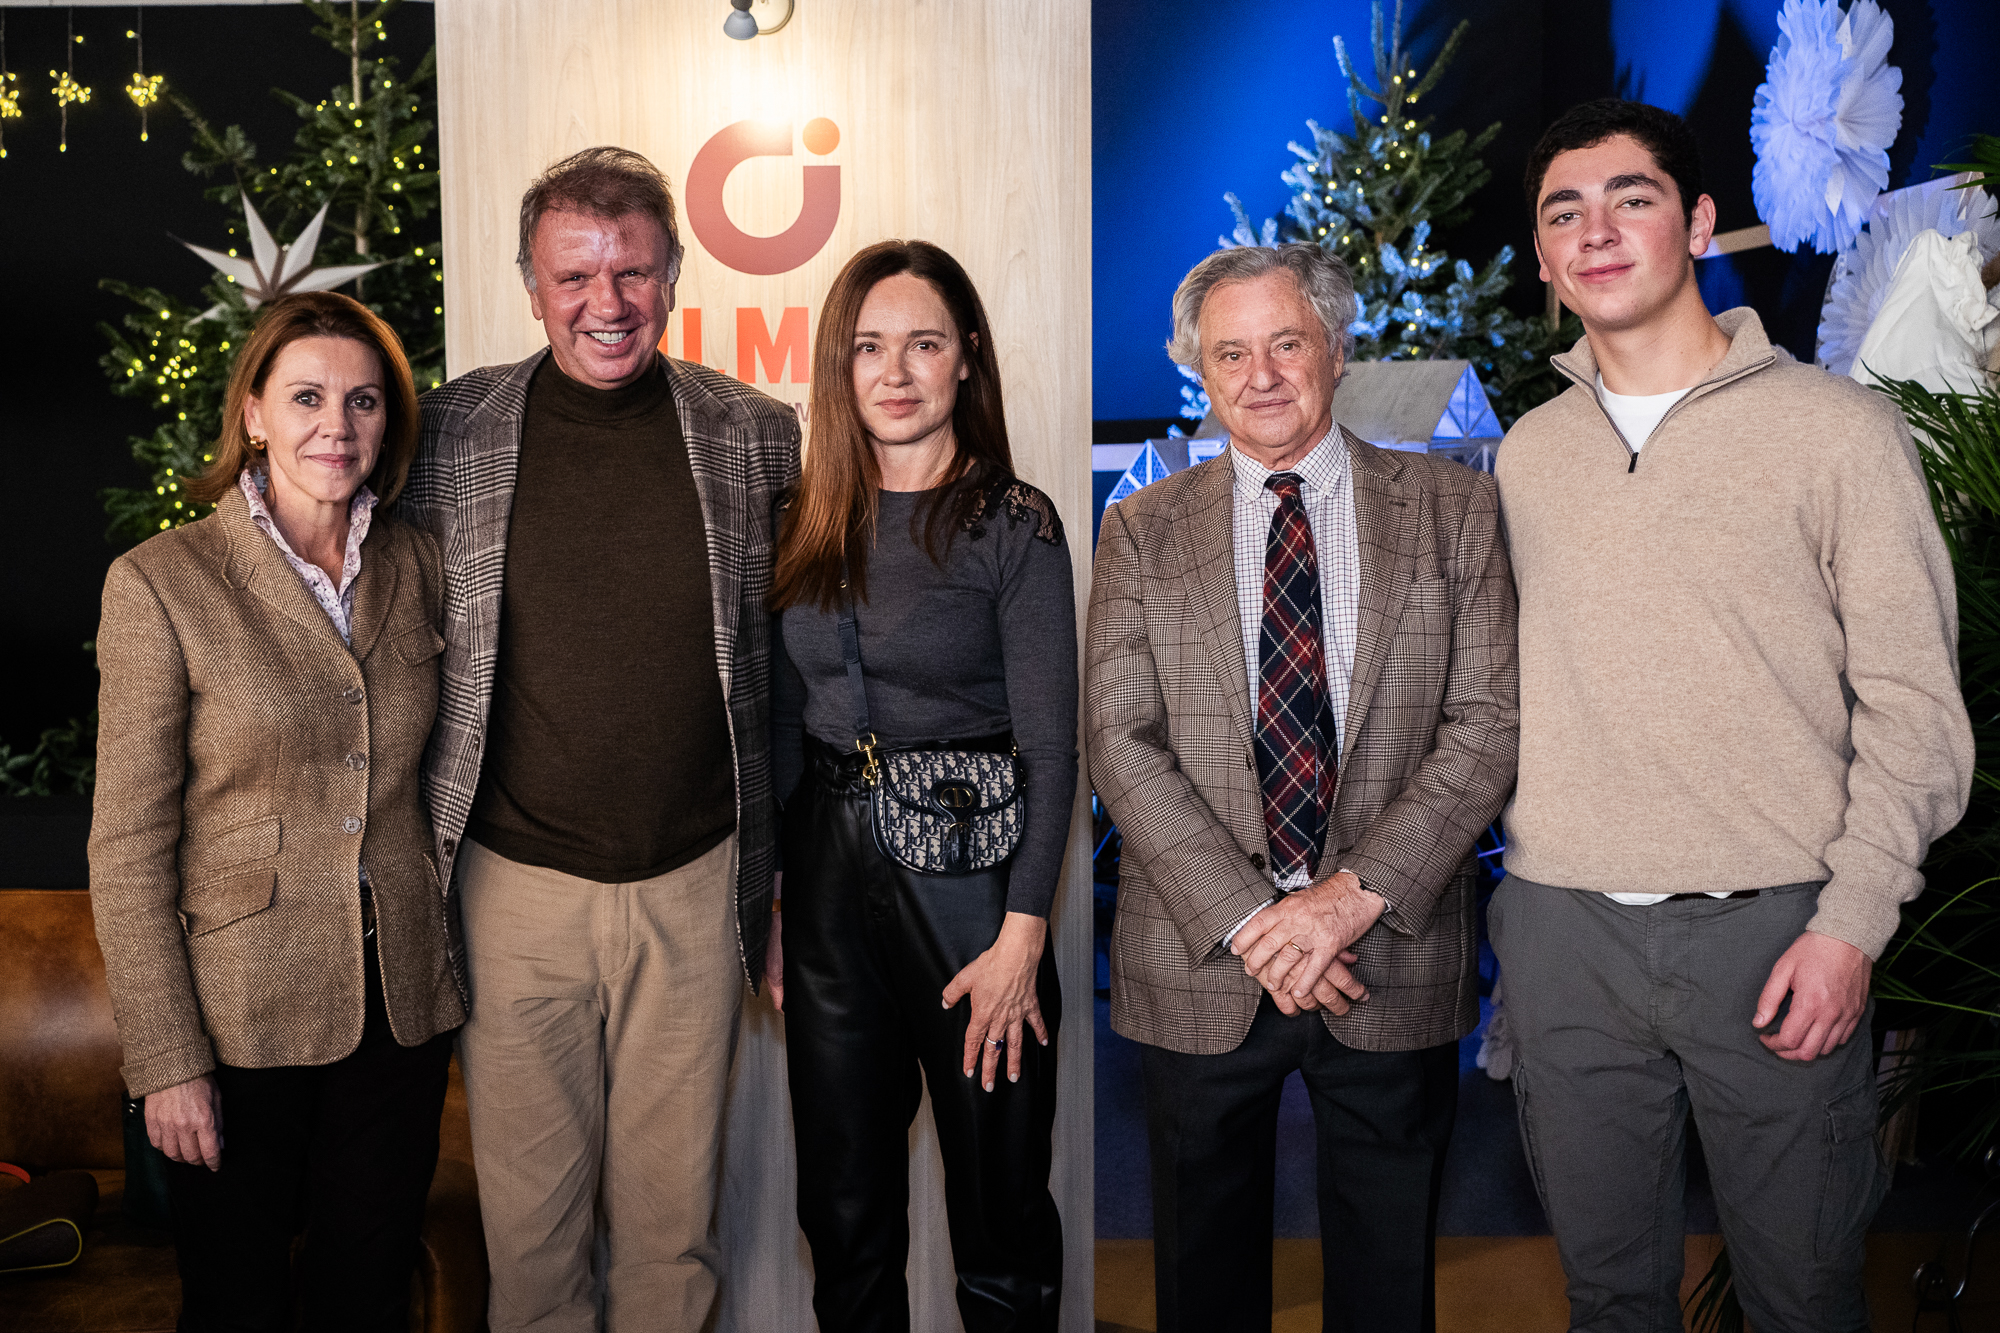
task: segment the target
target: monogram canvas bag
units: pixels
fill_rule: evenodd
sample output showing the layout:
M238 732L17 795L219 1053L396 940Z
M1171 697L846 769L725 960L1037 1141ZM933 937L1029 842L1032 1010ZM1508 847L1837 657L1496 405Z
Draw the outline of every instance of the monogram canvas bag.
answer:
M881 747L872 729L867 702L853 604L844 595L838 631L855 708L856 749L866 757L862 777L869 790L872 828L878 849L892 861L916 873L962 875L990 869L1004 862L1018 846L1024 823L1018 762L1012 753Z

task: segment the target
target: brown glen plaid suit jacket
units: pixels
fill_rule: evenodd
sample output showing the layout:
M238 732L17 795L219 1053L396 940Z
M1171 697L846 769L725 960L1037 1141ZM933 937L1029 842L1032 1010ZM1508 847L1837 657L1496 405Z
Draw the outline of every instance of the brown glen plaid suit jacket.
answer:
M762 977L777 852L770 754L770 618L766 603L772 580L774 502L799 476L800 425L793 409L730 377L692 362L665 360L705 522L714 615L716 659L728 710L737 792L739 957L753 987ZM444 656L438 717L422 772L435 830L439 866L448 886L479 778L496 668L508 530L530 379L548 352L545 348L520 363L476 369L423 395L419 453L397 510L407 521L433 534L444 554ZM463 949L454 909L454 960L463 973Z
M1515 777L1518 730L1516 602L1492 478L1447 460L1378 449L1342 430L1352 459L1361 574L1358 635L1335 802L1320 870L1351 869L1390 906L1354 947L1370 998L1326 1026L1345 1045L1375 1051L1419 1049L1461 1037L1477 1023L1474 842L1499 811ZM1106 510L1097 550L1086 640L1086 704L1091 776L1122 836L1121 879L1112 943L1111 1024L1127 1037L1188 1054L1224 1054L1247 1036L1262 989L1219 940L1273 893L1260 786L1252 746L1252 712L1232 557L1232 467L1227 453L1144 488Z
M365 1005L359 865L366 864L376 905L377 943L390 1023L398 1042L413 1046L461 1024L465 1014L448 955L448 926L417 774L437 703L442 587L439 551L430 538L376 511L363 545L348 644L232 486L211 516L151 538L114 562L106 581L98 645L101 680L97 780L89 849L92 905L132 1095L143 1096L200 1076L220 1062L243 1068L327 1064L353 1052L363 1033Z

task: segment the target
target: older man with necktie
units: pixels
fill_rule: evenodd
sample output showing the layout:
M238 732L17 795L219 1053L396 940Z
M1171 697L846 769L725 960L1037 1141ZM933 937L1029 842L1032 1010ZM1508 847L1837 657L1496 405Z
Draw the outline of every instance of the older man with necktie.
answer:
M1334 423L1333 400L1351 344L1354 292L1345 267L1313 245L1223 250L1194 267L1175 294L1173 357L1197 369L1231 441L1225 454L1144 489L1107 509L1097 552L1085 655L1091 776L1123 836L1122 880L1112 948L1112 1026L1141 1044L1151 1147L1160 1330L1269 1330L1276 1117L1283 1080L1298 1069L1314 1102L1327 1328L1386 1333L1432 1329L1434 1220L1457 1092L1456 1040L1477 1022L1474 841L1497 813L1514 777L1517 733L1515 597L1490 478L1450 461L1376 449Z

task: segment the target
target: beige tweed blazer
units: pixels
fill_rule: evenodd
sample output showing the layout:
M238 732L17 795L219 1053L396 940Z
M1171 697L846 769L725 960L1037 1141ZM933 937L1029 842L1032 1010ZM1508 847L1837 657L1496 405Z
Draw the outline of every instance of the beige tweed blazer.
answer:
M253 524L243 495L232 487L213 516L152 538L114 563L107 578L99 636L100 730L90 857L92 905L124 1054L123 1078L138 1097L227 1064L242 1067L329 1064L356 1049L365 1019L358 865L366 861L377 907L379 952L390 1024L399 1043L412 1046L463 1023L465 1011L448 957L446 924L417 773L437 704L442 586L438 549L429 537L377 510L362 548L349 647L273 542Z
M1350 868L1391 906L1355 947L1370 999L1326 1025L1347 1046L1376 1051L1417 1049L1462 1037L1477 1021L1474 841L1497 814L1514 780L1518 734L1516 603L1492 478L1447 460L1378 449L1343 431L1352 459L1361 574L1358 634L1335 803L1320 869ZM1262 990L1218 941L1272 893L1232 554L1232 469L1227 453L1146 487L1106 510L1097 550L1086 640L1086 707L1091 777L1124 839L1112 948L1111 1024L1125 1036L1188 1054L1227 1053L1248 1033Z

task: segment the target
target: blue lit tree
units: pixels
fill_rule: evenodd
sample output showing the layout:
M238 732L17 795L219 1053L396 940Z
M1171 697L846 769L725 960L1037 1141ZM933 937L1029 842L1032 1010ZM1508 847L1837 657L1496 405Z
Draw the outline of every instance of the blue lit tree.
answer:
M1358 74L1342 38L1334 37L1336 57L1347 82L1352 130L1343 134L1308 121L1312 145L1289 144L1299 161L1281 176L1294 192L1285 214L1255 228L1234 192L1224 196L1237 218L1232 237L1218 238L1223 247L1310 241L1342 259L1354 275L1359 315L1353 327L1357 360L1461 359L1473 362L1505 425L1563 387L1546 361L1550 352L1582 335L1573 315L1557 333L1542 318L1522 319L1504 306L1515 251L1505 246L1480 271L1434 245L1434 233L1470 217L1467 201L1491 178L1479 155L1501 130L1497 122L1473 137L1460 129L1436 138L1413 108L1435 88L1471 26L1461 21L1421 77L1403 46L1401 0L1386 33L1380 0L1373 6L1374 85ZM1183 389L1184 416L1200 419L1209 406L1197 383Z

